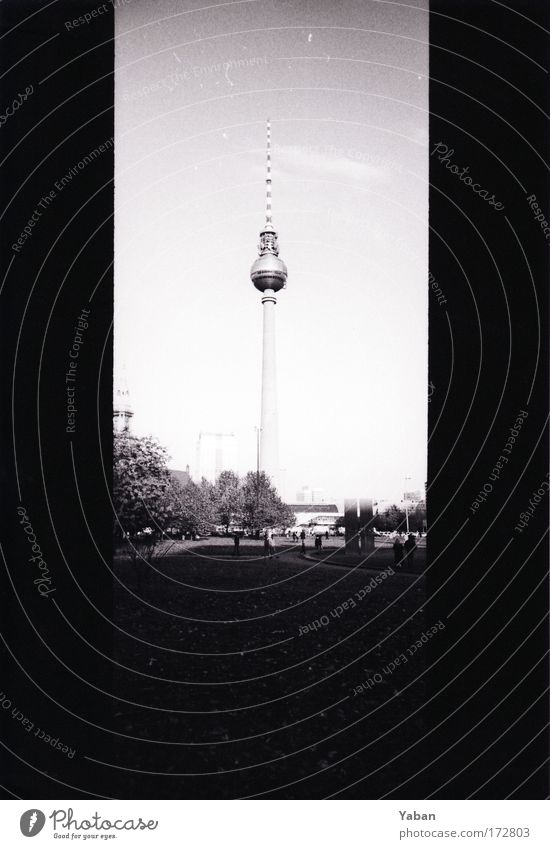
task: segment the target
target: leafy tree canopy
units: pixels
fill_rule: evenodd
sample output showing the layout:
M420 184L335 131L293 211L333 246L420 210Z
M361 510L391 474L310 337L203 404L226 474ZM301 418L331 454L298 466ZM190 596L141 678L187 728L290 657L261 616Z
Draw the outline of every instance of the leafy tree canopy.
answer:
M166 450L150 437L139 438L127 433L114 434L113 493L113 502L116 515L115 521L120 533L127 533L133 535L147 527L151 527L155 531L164 528L171 517L171 506L170 491L172 487L172 479L167 466L168 457Z
M242 482L243 498L243 526L252 529L259 529L263 527L273 527L277 526L288 527L295 523L295 516L288 506L283 503L275 488L265 473L248 472Z
M221 472L216 482L215 488L215 498L216 502L215 507L217 524L225 526L226 532L229 532L229 526L233 524L242 526L244 505L244 494L239 475L233 471L227 470Z
M229 532L231 525L257 530L265 527L289 527L295 523L295 516L283 502L265 473L248 472L243 479L237 473L227 470L220 473L215 485L203 478L200 482L190 481L183 486L169 473L167 451L151 437L140 438L127 433L114 434L113 502L116 514L115 531L118 537L128 534L133 537L150 527L157 537L169 529L181 533L189 532L202 534L210 532L215 525L223 525Z

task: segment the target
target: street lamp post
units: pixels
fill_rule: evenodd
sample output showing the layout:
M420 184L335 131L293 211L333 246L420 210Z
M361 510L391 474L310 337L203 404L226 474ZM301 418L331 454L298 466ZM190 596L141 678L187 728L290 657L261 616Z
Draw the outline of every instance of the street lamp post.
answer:
M260 436L262 428L258 426L255 426L256 436L256 458L257 462L256 479L256 520L258 519L259 509L260 478ZM259 540L259 526L257 529L257 537Z
M279 495L282 501L284 502L285 498L284 498L286 482L286 474L287 468L280 468L279 472L280 476L279 482L280 486Z
M256 436L256 449L257 481L259 485L260 463L260 439L261 427L255 426Z
M412 479L407 475L404 479L405 485L404 498L406 518L406 530L407 536L409 533L409 521L408 500L406 497L407 493L407 481L409 481Z

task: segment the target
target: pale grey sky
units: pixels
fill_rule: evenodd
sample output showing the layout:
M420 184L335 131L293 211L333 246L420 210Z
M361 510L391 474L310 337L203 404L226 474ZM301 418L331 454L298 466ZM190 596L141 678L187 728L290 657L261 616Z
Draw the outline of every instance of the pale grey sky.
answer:
M234 431L238 438L240 472L255 468L255 425L260 420L261 298L248 277L264 216L265 119L271 117L273 146L273 220L279 234L280 254L289 269L288 287L278 295L277 314L280 456L286 498L292 501L302 484L324 487L330 498L359 495L398 498L406 474L412 479L407 488L418 489L426 479L427 378L428 110L428 19L426 3L248 0L195 8L190 0L133 0L117 8L116 77L115 378L124 361L134 410L133 429L139 435L152 433L169 449L175 469L193 463L199 430Z

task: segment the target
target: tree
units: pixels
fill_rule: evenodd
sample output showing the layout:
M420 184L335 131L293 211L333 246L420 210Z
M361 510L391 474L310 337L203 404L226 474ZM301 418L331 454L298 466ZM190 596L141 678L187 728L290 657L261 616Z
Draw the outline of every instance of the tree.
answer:
M385 509L381 514L376 514L374 525L378 530L383 529L388 531L399 530L403 530L406 524L406 518L405 511L396 505L394 504ZM381 526L380 528L378 524L379 520ZM380 517L381 515L382 521L380 521Z
M217 524L224 525L227 534L231 524L242 524L243 516L244 496L240 478L238 474L229 470L221 472L214 487L215 507Z
M295 524L295 516L282 501L266 475L249 472L242 481L235 472L225 471L221 473L215 485L203 478L200 483L192 481L183 486L169 473L167 451L151 437L139 438L127 433L114 435L113 500L115 512L115 533L119 540L130 540L130 555L135 559L138 554L149 559L153 556L155 544L161 539L172 536L171 531L203 534L210 532L214 524L224 524L227 531L233 522L258 530L263 527L288 526Z
M243 500L243 526L249 528L258 530L264 527L273 527L278 526L287 527L295 524L295 517L292 511L284 504L267 476L264 472L247 472L242 484Z
M173 536L178 534L183 535L187 529L183 505L185 502L185 493L186 485L182 485L172 474L170 485L166 495L167 511L170 518L169 532L169 536Z
M215 487L203 477L200 483L192 481L181 488L179 504L181 527L184 532L204 534L210 532L216 518L216 508Z
M172 518L173 500L169 495L173 484L167 465L168 458L166 450L151 437L139 438L127 433L114 434L113 495L113 502L116 515L115 522L115 533L121 538L127 535L133 537L146 528L151 528L155 537L162 532Z
M149 566L167 527L173 526L178 519L179 511L177 495L177 484L171 476L167 466L168 457L166 450L151 437L139 438L127 433L114 434L113 457L113 503L115 511L115 537L127 543L127 553L136 571L138 587L142 589L144 579L150 575Z

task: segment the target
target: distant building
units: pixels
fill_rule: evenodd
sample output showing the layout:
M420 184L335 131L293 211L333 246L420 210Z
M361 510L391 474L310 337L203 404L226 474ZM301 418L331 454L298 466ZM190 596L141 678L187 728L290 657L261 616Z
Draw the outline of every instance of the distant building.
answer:
M214 484L222 471L236 469L236 439L233 433L200 432L197 444L196 475L199 481L204 477Z
M170 474L183 486L186 486L191 480L190 468L187 464L185 471L175 470L170 470Z
M423 495L420 490L412 491L404 492L403 496L403 500L413 506L419 503L423 500Z
M336 504L319 503L313 504L306 504L301 502L287 505L295 515L296 519L296 526L301 526L305 527L314 525L328 528L333 527L340 513Z
M130 402L129 391L124 370L117 387L114 392L113 405L113 428L115 433L129 433L130 429L131 419L134 414Z
M312 488L309 486L303 486L296 494L296 500L300 503L314 504L325 503L325 490L321 488Z

